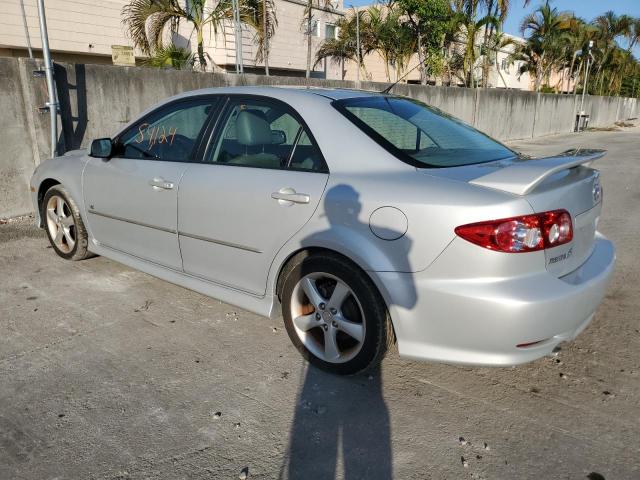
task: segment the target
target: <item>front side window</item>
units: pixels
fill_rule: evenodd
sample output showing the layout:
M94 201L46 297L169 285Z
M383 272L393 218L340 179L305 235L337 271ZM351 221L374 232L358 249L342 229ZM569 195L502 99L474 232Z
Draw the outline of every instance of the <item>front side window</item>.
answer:
M259 101L247 101L232 104L214 149L210 153L208 161L213 163L261 168L306 170L311 171L326 171L326 166L318 148L311 140L303 125L283 106Z
M167 106L151 114L128 130L118 138L115 157L174 161L189 161L195 148L198 137L205 124L213 104L216 101L210 98L185 101Z
M385 148L402 160L418 167L452 167L487 162L515 156L515 153L496 141L474 129L421 103L407 99L383 96L371 96L334 101L334 106L358 127Z

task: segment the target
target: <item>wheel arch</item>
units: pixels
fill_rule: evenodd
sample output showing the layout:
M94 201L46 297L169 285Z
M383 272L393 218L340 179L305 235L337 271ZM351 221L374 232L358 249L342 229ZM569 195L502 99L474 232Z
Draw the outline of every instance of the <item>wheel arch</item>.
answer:
M287 269L311 255L315 255L321 253L328 253L342 258L357 267L371 282L382 299L390 319L393 337L393 343L395 343L397 338L395 332L395 327L388 298L388 293L375 274L376 273L366 269L365 267L355 260L342 253L330 248L317 246L307 246L298 249L290 253L280 265L276 279L275 286L275 295L281 302L281 293Z
M48 190L52 187L56 185L61 185L60 181L54 178L49 177L42 180L38 188L37 195L37 200L39 223L39 227L42 228L44 227L44 220L40 214L42 207L42 203L44 199L44 196Z

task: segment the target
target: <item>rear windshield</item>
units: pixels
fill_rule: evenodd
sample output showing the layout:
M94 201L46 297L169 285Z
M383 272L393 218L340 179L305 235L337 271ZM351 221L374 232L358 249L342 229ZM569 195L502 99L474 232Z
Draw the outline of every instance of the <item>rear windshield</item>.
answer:
M400 159L418 167L450 167L474 164L498 160L515 156L516 154L501 144L467 125L421 103L403 98L379 96L346 99L335 101L334 106L357 126L382 146Z

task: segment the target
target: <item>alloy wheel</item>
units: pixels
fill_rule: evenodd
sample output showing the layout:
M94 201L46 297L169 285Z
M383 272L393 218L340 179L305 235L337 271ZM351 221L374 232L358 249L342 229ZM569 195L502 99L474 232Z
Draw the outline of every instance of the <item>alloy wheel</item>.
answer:
M50 237L57 248L65 254L69 253L73 250L76 243L76 228L71 209L65 199L58 195L54 195L49 198L46 207L46 216L47 226Z
M308 350L321 360L332 363L344 363L355 357L361 350L364 342L366 325L362 306L351 288L337 277L328 273L316 272L304 276L297 282L292 294L290 306L294 329L300 340Z

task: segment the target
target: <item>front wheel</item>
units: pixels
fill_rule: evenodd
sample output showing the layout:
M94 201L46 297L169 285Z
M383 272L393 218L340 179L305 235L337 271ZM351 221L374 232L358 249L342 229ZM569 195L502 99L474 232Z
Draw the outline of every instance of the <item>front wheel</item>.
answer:
M93 255L88 251L88 236L77 206L66 190L60 185L54 185L45 194L41 206L41 216L44 220L45 227L50 243L57 254L63 258L71 260L82 260Z
M296 261L286 270L282 290L282 311L286 329L292 342L309 362L329 372L340 374L355 374L377 366L384 356L393 339L393 331L385 304L372 282L361 269L342 257L328 253L319 253Z

